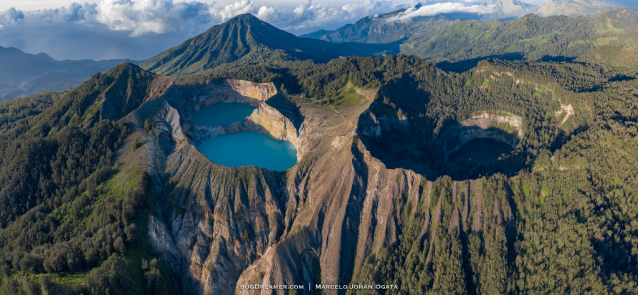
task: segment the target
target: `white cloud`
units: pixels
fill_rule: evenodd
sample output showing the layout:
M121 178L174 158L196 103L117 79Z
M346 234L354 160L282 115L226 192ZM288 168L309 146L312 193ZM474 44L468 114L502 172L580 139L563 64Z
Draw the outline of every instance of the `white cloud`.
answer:
M199 30L201 26L211 23L212 19L209 9L209 5L201 2L182 2L174 3L173 0L103 0L97 5L95 19L99 22L106 25L113 30L121 30L132 31L130 36L138 36L149 33L153 33L160 34L177 31L186 31Z
M241 0L243 1L236 2L232 4L226 5L219 9L212 9L212 14L218 16L218 21L223 21L231 18L238 15L248 13L254 12L255 8L252 1L246 0Z
M490 5L468 5L457 2L446 2L444 3L438 3L427 5L417 6L413 6L402 13L396 16L387 19L388 22L397 21L404 21L415 17L430 16L453 13L466 13L487 14L493 12L494 6ZM472 1L464 1L468 3Z
M25 16L23 12L20 10L16 10L15 8L11 8L7 10L6 11L0 12L0 29L1 29L6 25L15 25L19 23L24 21Z
M72 3L68 7L64 7L52 9L29 11L24 12L26 22L65 23L72 23L89 25L94 21L94 17L97 13L95 4L87 4L81 5L76 3Z
M258 18L269 19L274 18L277 12L273 7L262 6L258 11L257 16Z
M323 28L333 29L344 24L354 22L366 16L390 11L406 7L406 3L398 3L382 0L368 0L358 3L351 3L343 5L315 4L308 0L293 8L286 7L268 8L262 8L257 16L263 20L277 26L282 29L295 33L300 33L307 32Z
M158 0L101 0L96 4L82 4L74 3L61 8L22 12L13 8L0 14L0 25L12 25L21 18L29 22L64 23L84 24L90 26L102 24L115 31L129 31L131 38L147 34L163 34L171 32L179 32L189 34L201 33L209 27L227 20L239 14L250 13L276 26L294 33L303 33L326 27L335 28L369 15L386 12L401 7L407 7L407 3L397 3L386 0L370 0L342 5L314 3L310 0L306 0L297 6L277 6L257 5L251 0L242 0L226 5L198 1Z

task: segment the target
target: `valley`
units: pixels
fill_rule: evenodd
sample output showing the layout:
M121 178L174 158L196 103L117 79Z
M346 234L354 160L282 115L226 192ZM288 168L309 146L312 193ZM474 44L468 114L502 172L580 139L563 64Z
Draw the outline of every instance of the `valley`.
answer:
M36 54L27 54L15 48L5 48L0 46L0 101L4 101L20 97L36 94L45 91L64 91L78 86L97 72L104 72L117 65L126 62L130 60L117 60L95 61L91 60L69 61L71 60L59 61L55 60L44 53Z

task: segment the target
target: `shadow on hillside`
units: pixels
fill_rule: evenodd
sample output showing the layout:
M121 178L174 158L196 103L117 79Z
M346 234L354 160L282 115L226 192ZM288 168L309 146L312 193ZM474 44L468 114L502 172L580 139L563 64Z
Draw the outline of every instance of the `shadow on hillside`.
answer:
M437 67L445 71L450 72L460 73L465 72L471 69L476 67L480 61L488 59L498 59L512 61L521 60L525 59L523 55L519 53L508 53L510 54L493 55L481 57L465 60L452 62L448 61L437 63Z
M370 47L371 52L375 53L372 55L384 55L397 54L401 53L400 45L404 43L407 38L403 38L399 40L397 40L397 41L385 44L368 44L366 45Z
M544 62L563 62L574 63L575 57L556 56L552 56L546 55L539 59L539 61Z
M529 169L534 164L531 162L527 162L528 153L524 148L520 148L519 143L518 132L514 130L509 131L494 127L490 127L485 129L475 126L464 126L456 121L449 121L437 140L437 152L443 158L434 160L437 169L441 174L450 176L453 180L458 181L483 177L489 177L495 174L503 174L509 176L516 176L520 171ZM454 153L466 145L473 148L472 156L467 154L468 150L466 149L465 155L454 159ZM472 139L466 142L462 141L463 134L466 134L483 131L483 136ZM482 139L491 139L495 141L490 143L489 146L472 144L473 140L480 140ZM502 151L502 154L493 153L494 150L500 150L503 143L509 146L509 151ZM469 159L474 156L478 156L480 160L475 160Z
M304 120L304 118L300 111L298 106L293 102L287 99L285 95L279 93L266 100L266 104L274 108L279 111L282 115L290 120L293 124L296 129L299 130Z
M552 153L561 148L575 136L581 133L585 132L589 130L589 125L582 125L569 132L567 132L559 128L555 137L550 146L550 150Z
M614 82L629 81L634 80L637 78L635 77L624 75L618 75L608 80L608 82Z
M366 150L370 151L370 155L384 164L387 169L401 169L410 170L423 176L430 181L436 180L441 175L429 167L417 145L412 142L406 142L398 141L394 142L380 138L380 139L363 136L360 138Z
M578 92L595 92L603 90L608 83L616 82L631 81L636 79L635 77L629 76L623 74L619 74L611 78L605 82L600 83L592 87L583 89L579 89ZM613 87L615 86L610 86Z
M371 129L369 123L360 118L358 134L366 149L370 152L371 156L379 160L389 169L402 169L411 170L422 175L428 180L432 181L443 175L447 175L456 181L488 177L498 173L510 176L516 176L520 171L530 169L535 162L528 160L528 152L523 148L517 147L512 150L490 160L486 161L474 161L467 159L459 159L452 162L447 161L448 156L444 150L444 141L453 141L454 139L446 137L438 137L428 143L420 140L423 136L399 130L382 130L380 137L370 136L375 129ZM456 122L444 127L450 132L461 133L467 128ZM504 132L511 136L516 136L516 134L497 129L492 133ZM496 136L485 137L510 144L500 139ZM560 146L559 141L555 146Z
M515 16L511 17L502 18L498 19L498 21L503 22L513 21L518 19L521 17Z

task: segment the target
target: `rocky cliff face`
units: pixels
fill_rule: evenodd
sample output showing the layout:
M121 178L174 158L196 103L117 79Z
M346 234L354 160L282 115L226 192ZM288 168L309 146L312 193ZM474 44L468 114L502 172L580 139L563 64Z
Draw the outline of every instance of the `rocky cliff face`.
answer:
M298 143L299 132L292 121L298 118L293 114L290 119L284 115L279 111L265 102L277 95L277 91L275 87L272 83L256 83L244 81L227 79L229 80L214 81L207 83L202 90L203 95L199 99L193 111L189 116L202 107L209 106L215 103L224 102L237 102L257 107L250 116L241 122L237 122L227 126L188 126L189 133L196 144L200 143L206 139L230 133L235 133L245 131L254 131L266 134L277 140L291 142L298 149L298 159L301 159L304 153L303 147Z
M448 155L456 151L465 144L474 139L483 138L492 138L507 143L514 149L523 135L523 126L522 117L508 113L504 114L495 114L487 112L482 112L462 121L459 125L450 127L445 131L441 138L441 143L444 153Z
M151 214L148 231L153 249L174 273L185 294L256 294L240 287L249 284L300 284L317 283L317 276L323 284L349 284L358 276L366 257L397 241L401 226L414 208L424 201L436 207L423 226L421 238L434 237L432 225L442 222L440 196L431 194L433 184L414 171L403 169L387 169L381 161L373 157L356 135L360 115L368 110L369 104L339 111L326 107L299 105L296 113L280 110L272 100L283 100L272 84L260 84L228 80L221 80L190 86L170 86L123 119L137 127L135 136L143 137L145 144L143 154L122 153L118 160L124 165L143 164L156 176L157 210ZM196 143L207 137L245 130L259 131L278 139L290 140L297 147L299 163L285 173L251 167L228 168L213 163L196 149ZM510 218L508 202L497 203L489 208L482 207L479 182L454 182L454 218L444 220L449 231L465 228L480 232L483 216L498 214L501 221ZM248 119L232 125L214 128L193 126L185 119L202 106L222 101L238 101L258 107ZM141 125L148 117L155 122L152 136L142 132ZM367 93L367 101L372 102L374 93ZM271 294L271 290L263 290L262 294Z
M406 116L403 116L402 118L382 116L380 117L375 116L373 112L367 111L362 114L359 124L360 130L364 136L370 137L381 138L383 135L383 131L388 132L407 132L409 129L409 122Z

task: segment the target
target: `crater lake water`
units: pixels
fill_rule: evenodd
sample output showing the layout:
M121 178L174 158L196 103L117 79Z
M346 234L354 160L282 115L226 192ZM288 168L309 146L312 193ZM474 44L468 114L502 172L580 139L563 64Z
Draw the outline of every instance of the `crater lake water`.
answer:
M251 131L247 131L224 135L206 140L197 147L206 157L217 164L229 167L252 166L278 171L284 171L296 165L296 149L292 143L288 142L278 141L264 134ZM242 121L252 113L255 108L241 103L232 102L228 103L222 102L213 104L194 113L191 122L201 126L223 126Z
M219 102L206 107L201 108L200 110L194 113L190 121L194 124L202 126L220 126L229 125L236 122L240 122L251 114L256 108L245 104L236 102Z
M236 133L227 134L204 141L198 148L205 156L215 163L228 167L255 166L276 171L285 171L294 166L297 162L296 155L296 148L291 142L279 141L261 133L250 131Z
M511 146L501 141L490 138L480 138L471 140L454 152L449 155L448 162L451 163L461 160L472 160L472 162L489 162L497 159L504 154L508 154L513 150Z

